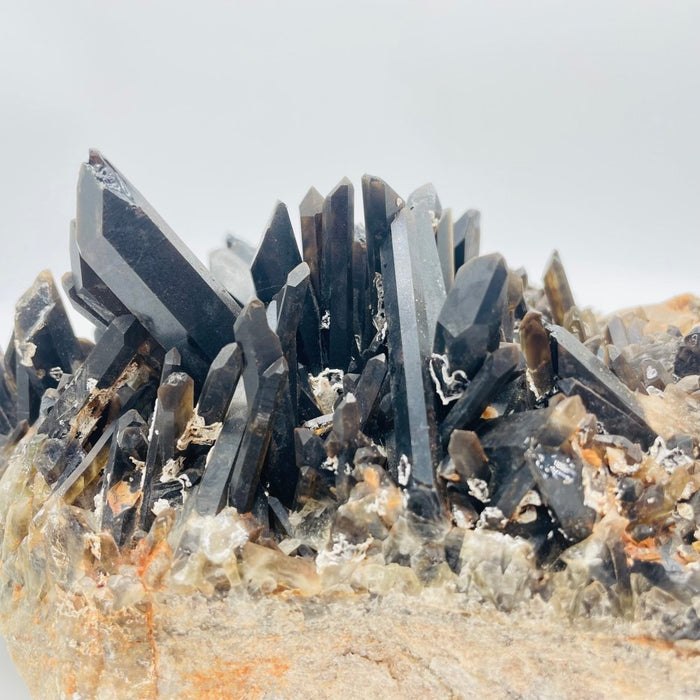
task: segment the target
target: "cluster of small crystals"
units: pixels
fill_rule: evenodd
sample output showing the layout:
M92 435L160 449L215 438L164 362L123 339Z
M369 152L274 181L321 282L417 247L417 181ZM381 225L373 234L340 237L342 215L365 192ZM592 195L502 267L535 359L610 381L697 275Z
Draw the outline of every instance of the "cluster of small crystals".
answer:
M548 264L542 290L530 285L523 270L510 270L501 254L480 255L480 215L472 209L455 221L429 184L403 199L378 177L363 177L364 226L355 222L353 185L345 179L325 198L312 188L301 204L301 253L285 204L277 204L257 251L232 236L205 269L133 186L101 155L93 151L80 172L77 215L70 234L72 270L62 280L69 299L96 327L94 343L75 337L50 274L43 272L20 300L0 382L0 430L4 435L1 493L4 583L26 584L27 573L12 561L25 537L51 536L51 512L64 512L66 530L80 537L79 564L107 575L134 553L164 561L146 588L163 579L212 593L244 582L263 591L290 588L312 594L338 585L376 591L451 581L505 608L533 595L551 598L554 582L568 582L571 610L629 612L641 598L681 612L667 624L669 636L700 637L694 603L700 600L700 474L696 474L700 428L700 307L692 297L603 319L576 306L557 253ZM10 498L13 480L23 480L20 497ZM85 564L87 550L99 561Z

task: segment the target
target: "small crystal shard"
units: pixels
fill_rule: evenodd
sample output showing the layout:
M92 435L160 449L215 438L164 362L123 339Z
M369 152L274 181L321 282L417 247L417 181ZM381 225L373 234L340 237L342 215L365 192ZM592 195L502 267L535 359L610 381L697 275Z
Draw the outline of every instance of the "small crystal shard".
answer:
M447 209L440 218L436 235L436 242L441 265L444 284L446 291L449 292L453 283L455 271L454 258L454 241L453 226L451 210Z
M284 284L290 271L302 262L289 215L286 207L282 202L278 202L267 226L254 260L251 265L251 271L257 292L257 298L268 304Z
M211 253L209 259L209 266L213 275L219 282L234 298L241 307L256 297L256 290L250 268L255 252L248 244L230 235L227 240L227 246Z
M550 307L553 322L558 325L563 325L566 313L574 306L574 301L564 269L557 251L554 251L547 266L544 277L544 287Z
M141 499L140 480L137 476L137 463L145 459L147 447L147 426L136 411L130 411L120 418L117 425L102 479L102 486L100 498L102 527L111 531L117 544L121 546L132 533L137 523L137 512Z
M454 264L455 274L466 263L473 258L478 257L480 253L480 212L474 209L470 209L454 223L453 231L454 253Z
M521 347L528 367L528 375L539 397L543 397L552 391L554 379L554 372L552 361L549 337L543 325L541 314L530 310L522 320L519 331Z
M243 367L242 353L238 343L232 343L223 347L212 362L197 405L197 412L204 420L207 425L222 421L234 392Z

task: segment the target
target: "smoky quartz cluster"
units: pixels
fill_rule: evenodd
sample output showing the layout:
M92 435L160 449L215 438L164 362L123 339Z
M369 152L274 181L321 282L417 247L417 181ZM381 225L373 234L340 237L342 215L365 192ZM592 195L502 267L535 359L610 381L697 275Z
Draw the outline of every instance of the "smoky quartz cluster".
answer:
M211 596L241 585L247 567L277 568L279 586L315 594L339 584L341 564L365 562L392 572L390 581L426 587L445 580L509 610L524 598L565 596L567 610L634 615L650 600L667 600L664 634L670 639L700 637L694 605L700 592L700 475L696 472L700 431L700 307L693 297L604 317L576 305L558 253L548 263L542 288L530 283L523 269L510 269L502 255L480 253L480 213L472 208L458 218L443 207L432 184L403 198L377 176L362 178L362 217L356 216L354 186L345 178L325 198L312 188L300 205L301 250L286 205L277 203L257 250L232 235L205 267L122 174L94 150L80 170L76 217L70 232L71 271L61 280L72 305L95 325L94 342L75 337L52 276L44 271L18 302L12 336L0 370L0 425L4 482L18 479L20 456L25 460L22 494L4 502L4 585L27 586L29 561L48 563L49 554L20 564L21 545L59 527L86 569L111 577L115 564L167 545L167 562L158 578L196 586ZM372 587L354 574L343 585ZM226 555L210 553L215 535ZM83 579L76 575L60 582L66 588Z

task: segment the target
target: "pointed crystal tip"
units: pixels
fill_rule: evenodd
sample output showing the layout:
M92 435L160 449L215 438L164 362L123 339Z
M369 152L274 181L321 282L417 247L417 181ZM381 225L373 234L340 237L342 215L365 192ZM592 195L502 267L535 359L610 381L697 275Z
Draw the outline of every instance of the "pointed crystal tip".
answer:
M86 165L87 169L92 173L95 178L104 188L109 190L116 195L128 201L133 203L134 198L129 185L108 159L103 156L101 152L96 149L90 149L88 161Z

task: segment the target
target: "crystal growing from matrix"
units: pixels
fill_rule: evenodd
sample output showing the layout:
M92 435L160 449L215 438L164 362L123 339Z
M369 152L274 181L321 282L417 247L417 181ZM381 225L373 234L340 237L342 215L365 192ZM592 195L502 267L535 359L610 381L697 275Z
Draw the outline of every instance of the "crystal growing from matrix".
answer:
M700 434L700 301L687 294L659 307L639 307L605 318L575 304L560 256L554 252L539 289L497 253L481 253L481 212L471 208L458 218L443 206L433 184L422 185L405 198L377 176L364 175L357 208L353 184L345 177L326 197L311 187L299 207L299 241L287 205L277 202L256 250L232 235L205 267L125 177L95 150L80 170L76 217L69 230L71 270L61 281L72 306L95 325L94 341L76 338L50 272L42 272L17 303L11 339L0 363L0 494L1 572L8 608L67 594L116 614L127 608L139 621L157 594L172 602L195 592L205 601L222 601L231 590L300 595L415 592L426 586L510 610L535 597L568 615L598 611L658 620L666 639L700 638L693 616L700 601L700 482L697 475Z

